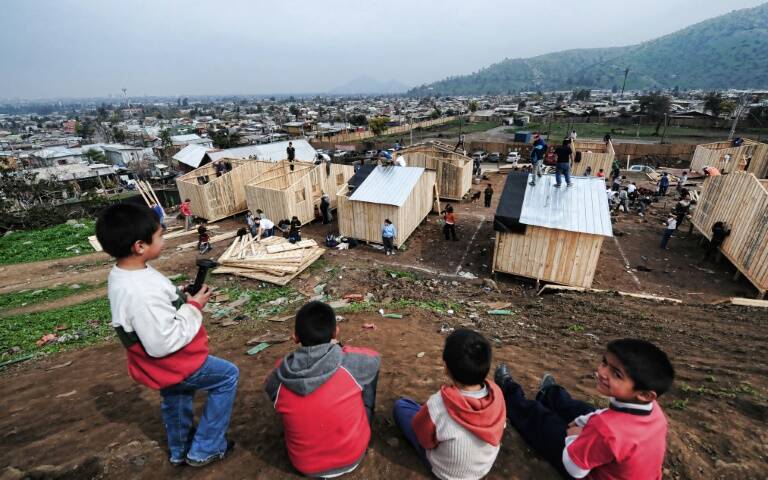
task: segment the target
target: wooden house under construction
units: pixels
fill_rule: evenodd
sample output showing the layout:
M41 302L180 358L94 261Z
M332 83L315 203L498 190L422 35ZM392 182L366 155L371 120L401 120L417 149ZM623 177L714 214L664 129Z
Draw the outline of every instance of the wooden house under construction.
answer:
M296 163L292 171L288 161L281 161L273 164L258 176L245 185L245 197L248 208L253 211L260 209L276 223L281 219L290 219L296 215L303 225L315 219L315 210L319 208L322 194L327 194L332 208L336 208L336 192L355 174L352 165L326 164L315 165L306 163Z
M768 287L768 180L760 180L751 173L741 172L707 178L704 183L695 209L692 215L692 223L706 238L712 240L712 226L717 222L725 222L731 232L720 247L722 253L758 290L760 297L764 297Z
M181 200L191 199L191 209L194 216L204 218L211 222L231 216L246 210L245 184L274 165L274 162L268 162L253 160L221 159L231 166L231 170L217 177L216 171L213 164L205 165L177 178L176 182Z
M603 241L607 237L613 237L604 179L595 177L572 177L574 187L555 189L554 175L544 175L535 186L529 185L529 174L512 172L508 176L494 219L494 228L496 236L491 270L558 284L589 288L593 281Z
M698 145L695 150L691 161L690 170L700 172L707 166L715 167L722 173L728 173L740 171L746 171L754 174L758 178L768 178L768 144L761 143L743 137L743 143L739 146L734 146L733 141L724 141Z
M588 166L591 167L591 175L595 177L601 168L607 176L611 170L611 166L615 157L615 153L612 142L592 142L576 140L571 144L574 151L574 160L571 172L572 175L579 176L584 176ZM550 147L554 149L555 145Z
M374 243L382 244L381 230L385 219L390 219L396 227L397 233L393 243L397 247L403 244L433 208L436 176L434 171L418 167L379 166L365 165L337 192L337 210L339 235Z
M471 188L472 184L472 177L473 163L471 158L463 154L454 152L453 149L444 144L435 142L411 146L398 152L394 155L402 155L405 159L407 166L412 167L419 167L436 172L436 179L438 191L440 198L460 201Z

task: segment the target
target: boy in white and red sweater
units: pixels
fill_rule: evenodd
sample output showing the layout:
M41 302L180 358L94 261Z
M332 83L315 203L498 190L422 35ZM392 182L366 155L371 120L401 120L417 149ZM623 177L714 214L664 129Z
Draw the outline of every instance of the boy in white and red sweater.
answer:
M457 329L446 338L443 354L443 360L450 383L431 396L425 404L421 405L408 398L401 398L395 402L393 415L395 422L415 449L421 460L434 475L443 480L482 478L489 472L498 454L505 424L505 406L502 392L494 382L485 381L491 365L491 345L480 333L466 329Z
M551 375L544 375L535 400L526 399L522 389L512 378L507 366L502 364L496 369L495 381L502 389L507 407L508 419L529 445L537 451L566 478L586 478L611 480L626 479L661 479L668 427L667 420L656 399L670 388L674 378L674 370L666 354L650 342L636 339L620 339L609 343L595 374L598 394L609 397L609 408L597 410L587 403L572 399L566 390L557 384Z
M96 224L96 235L104 250L118 260L108 276L108 293L112 316L112 324L126 349L128 372L135 381L160 392L162 399L162 413L168 439L171 463L176 466L184 464L199 467L223 458L233 445L225 437L237 388L239 372L233 363L208 355L208 335L202 323L202 309L212 294L206 285L194 296L179 294L172 282L146 263L159 257L163 246L162 228L153 212L148 207L130 204L119 204L108 207L100 214ZM207 390L208 397L197 428L193 427L193 400L196 390Z

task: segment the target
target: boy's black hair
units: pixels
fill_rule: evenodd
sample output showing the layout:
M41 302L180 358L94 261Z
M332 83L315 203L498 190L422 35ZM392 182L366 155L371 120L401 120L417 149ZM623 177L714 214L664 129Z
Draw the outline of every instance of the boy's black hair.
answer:
M296 314L295 323L295 334L303 347L318 345L330 342L336 330L336 316L332 307L325 303L320 301L312 301L302 306Z
M610 342L607 346L607 351L615 355L622 364L625 370L634 383L634 390L639 391L654 391L658 397L668 391L672 384L675 374L674 369L665 352L652 343L644 340L636 339L620 339Z
M478 385L483 384L491 365L492 348L489 342L482 334L468 329L457 329L446 338L443 354L443 359L452 378L463 385Z
M131 247L135 242L140 240L151 245L153 234L161 227L158 218L148 206L128 203L123 203L110 206L104 209L99 215L95 226L96 236L104 251L117 259L128 257L132 255Z

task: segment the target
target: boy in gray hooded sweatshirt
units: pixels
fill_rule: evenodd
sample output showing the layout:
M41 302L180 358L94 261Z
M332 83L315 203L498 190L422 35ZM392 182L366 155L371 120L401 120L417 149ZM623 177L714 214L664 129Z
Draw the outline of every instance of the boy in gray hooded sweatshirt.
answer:
M364 348L344 347L332 341L338 337L335 311L324 302L314 301L306 304L296 314L294 340L300 347L282 359L266 380L265 389L283 421L286 445L292 465L303 474L315 477L332 477L353 471L362 461L371 436L370 425L374 409L380 358L378 352Z

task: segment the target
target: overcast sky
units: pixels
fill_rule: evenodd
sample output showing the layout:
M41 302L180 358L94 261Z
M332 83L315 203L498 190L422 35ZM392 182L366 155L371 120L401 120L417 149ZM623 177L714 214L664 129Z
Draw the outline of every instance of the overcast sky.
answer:
M766 0L645 0L632 2L609 0L495 0L367 0L321 0L303 1L281 0L3 0L0 12L0 98L40 98L120 95L123 86L130 96L154 95L310 93L327 91L364 74L383 80L394 79L411 86L473 71L506 58L527 57L566 49L631 45L673 32L694 23L738 9L759 5Z

